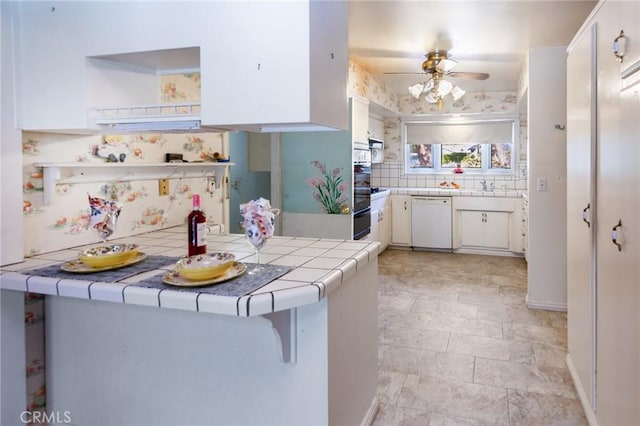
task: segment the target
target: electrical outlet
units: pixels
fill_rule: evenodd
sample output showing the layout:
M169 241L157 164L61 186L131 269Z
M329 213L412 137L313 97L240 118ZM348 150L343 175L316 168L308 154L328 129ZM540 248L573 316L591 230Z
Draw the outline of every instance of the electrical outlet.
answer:
M169 180L167 179L162 179L158 180L158 186L159 196L165 196L169 195Z
M216 176L211 176L207 177L207 192L213 193L214 191L215 193L216 185Z
M544 177L539 177L537 181L537 187L538 191L546 191L547 189L547 179Z

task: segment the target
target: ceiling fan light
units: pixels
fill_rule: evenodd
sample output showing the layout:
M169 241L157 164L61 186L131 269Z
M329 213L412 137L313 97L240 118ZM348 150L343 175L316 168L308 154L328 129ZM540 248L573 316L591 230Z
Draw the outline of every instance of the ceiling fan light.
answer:
M435 94L431 91L429 91L425 96L425 101L429 103L434 104L438 103L438 102L440 98Z
M453 88L451 92L453 99L456 101L463 97L464 96L466 92L462 89L459 87L457 86Z
M418 83L414 85L409 87L408 89L410 93L415 99L419 99L420 96L423 92L426 86L422 83Z
M451 82L445 80L441 80L436 88L437 94L439 97L443 97L450 93L452 91L453 87L452 83L449 83Z

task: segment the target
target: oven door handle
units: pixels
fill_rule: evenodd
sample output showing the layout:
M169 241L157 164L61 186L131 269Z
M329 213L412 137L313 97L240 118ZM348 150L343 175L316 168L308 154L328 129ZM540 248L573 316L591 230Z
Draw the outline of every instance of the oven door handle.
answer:
M370 214L371 208L372 207L367 207L367 208L354 212L354 217L359 217L364 216L368 214Z

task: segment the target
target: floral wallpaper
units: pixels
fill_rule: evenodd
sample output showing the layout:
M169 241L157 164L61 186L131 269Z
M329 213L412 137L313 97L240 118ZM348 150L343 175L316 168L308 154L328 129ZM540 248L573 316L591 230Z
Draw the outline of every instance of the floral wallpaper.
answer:
M61 183L56 185L52 202L45 206L43 198L43 172L33 164L42 162L77 163L112 163L139 164L164 162L165 153L181 153L186 161L209 160L216 151L224 154L223 133L173 134L124 134L83 136L28 132L24 132L22 148L23 154L23 200L25 256L68 248L99 241L88 227L90 210L86 194L122 203L123 207L113 238L121 237L181 224L191 208L191 196L196 193L202 194L203 209L215 220L222 223L222 190L211 192L205 179L170 177L170 196L158 196L158 180L127 180L127 171L103 169L106 176L104 181L95 183ZM159 78L159 92L162 102L199 102L200 75L196 73L179 75L166 75Z
M492 177L496 188L525 190L527 182L527 127L526 114L518 113L518 102L516 92L468 92L458 102L449 97L445 98L441 110L434 104L429 104L422 100L417 100L409 95L398 96L387 91L382 83L378 82L370 73L357 64L349 62L349 96L355 94L366 98L371 102L384 108L398 117L388 117L384 119L384 164L375 164L372 169L372 185L384 187L431 187L452 179L451 176L443 175L425 177L403 176L403 148L401 134L401 117L408 118L412 116L431 116L447 114L503 114L520 117L520 129L517 140L519 156L514 175L501 177ZM475 188L483 178L476 179L469 176L456 176L457 184L462 188Z

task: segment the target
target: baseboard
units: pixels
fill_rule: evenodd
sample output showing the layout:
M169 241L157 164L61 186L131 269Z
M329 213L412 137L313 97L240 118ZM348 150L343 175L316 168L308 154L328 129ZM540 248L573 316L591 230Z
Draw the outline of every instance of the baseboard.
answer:
M566 363L571 376L584 412L587 420L590 426L598 426L597 420L595 414L591 408L591 404L584 390L584 388L573 363L570 354L567 354L566 359Z
M458 248L453 250L453 253L464 254L470 254L483 255L494 256L515 257L519 257L524 258L523 254L518 252L514 252L507 250L496 250L480 248L470 248L467 247L463 248Z
M567 312L567 304L562 304L551 302L533 301L529 299L528 294L525 298L525 303L528 308L533 309L545 310L552 311Z
M361 423L361 426L370 426L373 422L377 413L378 409L378 405L379 403L377 397L374 396L374 397L366 414Z

